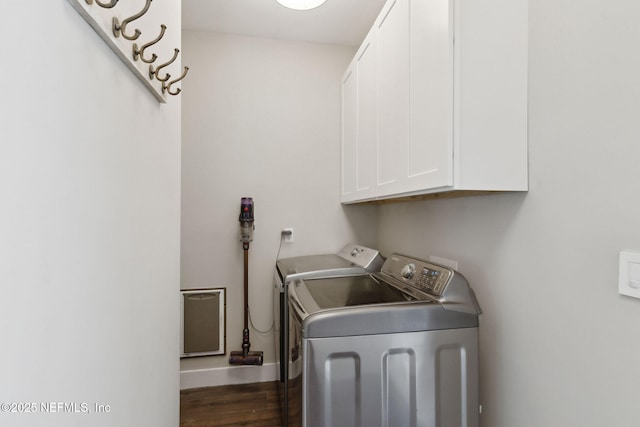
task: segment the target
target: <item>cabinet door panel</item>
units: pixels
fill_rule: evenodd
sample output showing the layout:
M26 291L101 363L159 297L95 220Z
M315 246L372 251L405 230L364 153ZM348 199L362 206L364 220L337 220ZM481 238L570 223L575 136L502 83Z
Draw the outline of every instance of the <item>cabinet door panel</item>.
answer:
M342 88L342 186L341 193L343 202L356 200L356 149L357 139L356 119L357 115L356 110L356 86L354 68L352 64L343 77Z
M377 24L378 68L378 137L376 171L376 191L377 197L401 192L408 175L407 160L409 141L409 11L408 0L398 0L387 3Z
M410 140L408 158L408 176L407 191L421 190L453 185L453 17L452 0L411 0L411 53L410 80L411 84L410 99Z
M357 111L356 178L356 192L359 200L373 195L373 183L375 148L377 144L377 71L375 41L375 34L366 40L356 59Z

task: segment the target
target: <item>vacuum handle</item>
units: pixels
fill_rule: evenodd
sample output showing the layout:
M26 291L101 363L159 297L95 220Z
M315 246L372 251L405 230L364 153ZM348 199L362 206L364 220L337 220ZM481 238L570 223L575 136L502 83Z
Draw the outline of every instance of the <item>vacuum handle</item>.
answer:
M248 248L244 250L244 267L243 271L244 275L243 279L244 305L244 329L248 330L249 326L248 315L249 309L248 286L249 279L248 276L248 268L249 264L248 253Z

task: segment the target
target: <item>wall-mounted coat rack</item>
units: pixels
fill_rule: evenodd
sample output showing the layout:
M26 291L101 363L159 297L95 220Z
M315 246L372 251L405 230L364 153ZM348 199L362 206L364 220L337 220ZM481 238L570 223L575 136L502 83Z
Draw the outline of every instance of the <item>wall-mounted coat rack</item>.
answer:
M180 52L178 48L174 48L172 54L167 54L168 49L162 43L167 28L166 24L161 24L159 34L153 33L154 38L146 37L149 28L157 28L157 23L150 27L148 19L144 30L138 29L137 21L149 12L153 0L145 0L127 1L119 4L119 0L68 0L77 11L156 98L160 103L166 103L166 94L174 96L181 92L180 88L172 89L172 86L184 79L189 71L189 67L183 67L178 78L171 79L171 73L176 69L176 61ZM162 53L148 53L149 49L157 49ZM131 10L135 6L140 6L138 11ZM126 7L121 7L122 3L126 3ZM106 13L111 9L113 13Z

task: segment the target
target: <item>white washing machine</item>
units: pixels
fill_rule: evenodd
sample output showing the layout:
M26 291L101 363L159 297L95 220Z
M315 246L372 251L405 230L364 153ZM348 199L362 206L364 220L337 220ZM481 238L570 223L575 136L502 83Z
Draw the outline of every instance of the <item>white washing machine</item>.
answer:
M323 254L284 258L277 261L274 276L274 309L276 349L276 363L280 388L280 400L282 412L282 427L288 426L288 392L286 383L290 376L286 350L289 346L288 284L295 280L337 277L349 277L365 275L380 271L384 259L377 250L350 243L346 245L336 254Z
M289 381L289 405L290 425L312 427L362 426L369 427L479 427L478 368L478 332L480 309L472 289L462 275L447 267L395 254L386 260L381 272L365 276L332 279L296 280L289 285L290 325L292 332L289 354L293 379Z

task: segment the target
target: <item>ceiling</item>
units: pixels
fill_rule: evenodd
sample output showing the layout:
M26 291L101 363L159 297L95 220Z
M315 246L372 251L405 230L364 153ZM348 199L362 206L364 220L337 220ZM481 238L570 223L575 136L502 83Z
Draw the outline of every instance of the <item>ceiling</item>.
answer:
M304 11L296 11L285 8L273 0L182 0L182 24L184 30L217 32L271 38L353 46L359 46L363 40L386 0L329 0L323 5L315 9Z

